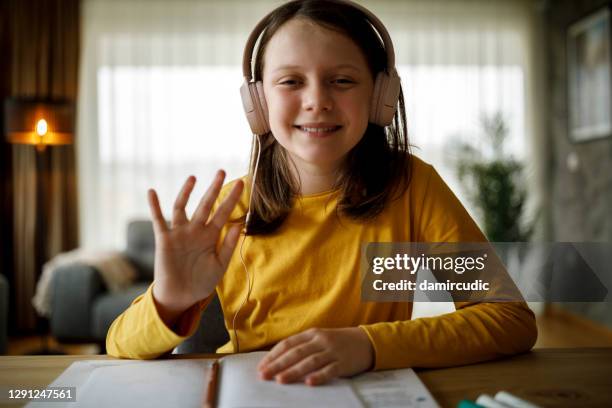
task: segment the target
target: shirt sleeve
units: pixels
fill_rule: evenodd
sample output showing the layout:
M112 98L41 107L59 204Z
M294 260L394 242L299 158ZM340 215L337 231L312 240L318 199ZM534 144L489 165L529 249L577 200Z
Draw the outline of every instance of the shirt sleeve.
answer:
M360 326L367 334L375 349L375 370L409 367L440 367L469 364L527 351L534 345L537 335L534 315L524 301L487 303L455 302L456 311L444 315L406 321L384 322ZM416 242L486 242L486 238L456 197L433 168L428 166L423 175L427 181L420 192L418 186L414 199L418 201L414 206L417 216Z
M198 326L202 312L211 301L214 294L207 298L196 303L179 317L174 330L168 327L159 316L152 293L153 283L149 287L145 293L137 297L127 309L114 321L109 329L106 340L107 353L113 357L135 359L153 359L170 352L177 346L194 333Z

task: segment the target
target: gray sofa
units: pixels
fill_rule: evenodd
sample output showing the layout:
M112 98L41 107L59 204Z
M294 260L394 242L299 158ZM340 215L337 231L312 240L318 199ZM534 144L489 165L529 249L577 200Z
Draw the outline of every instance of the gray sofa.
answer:
M113 293L108 291L98 271L93 266L77 263L59 268L54 275L52 283L53 296L52 313L50 323L52 335L59 341L64 343L93 342L100 344L103 350L108 329L117 316L123 312L137 296L145 292L153 278L154 250L155 252L154 236L151 222L146 219L129 222L127 233L127 248L122 252L127 260L133 264L138 272L138 278L131 287L119 293ZM229 337L224 325L223 316L218 299L216 297L203 314L198 331L174 351L179 353L214 352L216 348L228 341Z

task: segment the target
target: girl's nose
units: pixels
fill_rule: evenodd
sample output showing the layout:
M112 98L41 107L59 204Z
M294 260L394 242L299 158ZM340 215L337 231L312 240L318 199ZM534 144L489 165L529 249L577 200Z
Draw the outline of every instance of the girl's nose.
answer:
M328 88L325 84L311 84L304 90L302 106L305 111L330 111L333 107L333 99Z

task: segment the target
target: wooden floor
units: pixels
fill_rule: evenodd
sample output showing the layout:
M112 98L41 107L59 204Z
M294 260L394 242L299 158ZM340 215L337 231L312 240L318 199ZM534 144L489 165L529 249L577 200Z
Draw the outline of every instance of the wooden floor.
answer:
M598 325L588 320L549 305L537 319L538 331L538 339L534 348L561 348L584 347L612 347L612 329ZM7 355L38 354L41 348L49 348L58 350L65 354L96 354L100 353L100 347L95 344L58 344L50 335L47 339L48 343L46 346L42 337L29 336L18 338L10 338Z
M547 305L543 313L537 318L538 332L538 337L535 348L560 348L583 347L612 347L612 329L606 327L552 305Z
M59 343L51 336L44 337L42 336L23 336L25 337L10 338L7 351L7 355L49 354L65 354L84 355L99 354L101 348L96 344L63 344ZM51 352L43 354L42 350L50 350Z

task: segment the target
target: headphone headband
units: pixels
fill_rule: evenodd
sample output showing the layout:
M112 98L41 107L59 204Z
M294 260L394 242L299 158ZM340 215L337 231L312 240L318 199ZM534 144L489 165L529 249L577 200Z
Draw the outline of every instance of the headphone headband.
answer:
M352 7L362 12L366 16L367 20L375 29L382 39L384 48L387 56L387 72L390 74L395 73L395 58L393 45L389 34L385 27L378 17L364 7L351 1L345 0L335 0L334 3L343 4ZM244 50L242 67L245 80L250 83L253 79L252 68L252 61L255 44L262 33L268 24L268 18L277 10L275 9L269 13L259 21L249 36Z

